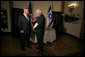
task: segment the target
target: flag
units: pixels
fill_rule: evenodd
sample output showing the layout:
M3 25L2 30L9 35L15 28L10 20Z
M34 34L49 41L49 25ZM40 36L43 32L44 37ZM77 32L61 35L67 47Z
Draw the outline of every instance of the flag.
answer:
M47 19L48 23L48 27L51 28L53 24L53 20L52 13L52 9L51 4L48 10L48 19L47 17L48 21Z
M32 7L31 2L30 0L28 8L29 12L29 14L31 21L31 25L33 29L33 18ZM35 37L35 33L32 29L31 31L31 41L34 41Z
M31 20L31 24L33 28L33 18L32 7L31 2L29 2L29 8L28 6L29 11L29 15Z

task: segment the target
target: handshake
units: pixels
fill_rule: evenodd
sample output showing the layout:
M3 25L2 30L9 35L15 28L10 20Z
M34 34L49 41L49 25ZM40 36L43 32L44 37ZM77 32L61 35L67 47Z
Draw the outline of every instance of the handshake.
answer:
M38 25L37 21L36 23L37 17L35 17L34 20L31 21L32 30L35 31L35 29Z

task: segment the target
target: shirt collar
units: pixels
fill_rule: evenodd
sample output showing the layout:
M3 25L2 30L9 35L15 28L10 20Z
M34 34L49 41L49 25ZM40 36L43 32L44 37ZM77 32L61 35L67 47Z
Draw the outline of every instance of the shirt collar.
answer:
M22 14L26 17L28 16L24 13Z

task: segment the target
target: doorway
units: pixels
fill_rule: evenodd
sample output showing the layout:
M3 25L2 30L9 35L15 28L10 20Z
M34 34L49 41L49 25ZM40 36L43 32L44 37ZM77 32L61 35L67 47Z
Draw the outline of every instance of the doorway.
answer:
M57 37L61 35L63 32L63 21L62 16L62 12L57 12L53 11L52 14L53 12L53 28L55 29L56 35L56 39L57 41Z
M12 8L12 34L14 37L18 37L20 35L18 27L18 21L19 15L23 14L23 9L16 8Z

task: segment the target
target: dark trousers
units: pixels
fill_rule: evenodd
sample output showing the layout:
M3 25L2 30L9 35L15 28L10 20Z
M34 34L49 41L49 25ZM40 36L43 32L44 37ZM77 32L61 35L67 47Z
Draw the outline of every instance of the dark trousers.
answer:
M43 43L44 31L45 30L37 30L36 33L38 42L39 48L40 51L43 52L43 47L44 47Z
M21 49L25 49L25 44L26 42L28 43L26 44L29 48L30 46L30 33L24 33L22 34L21 35Z

